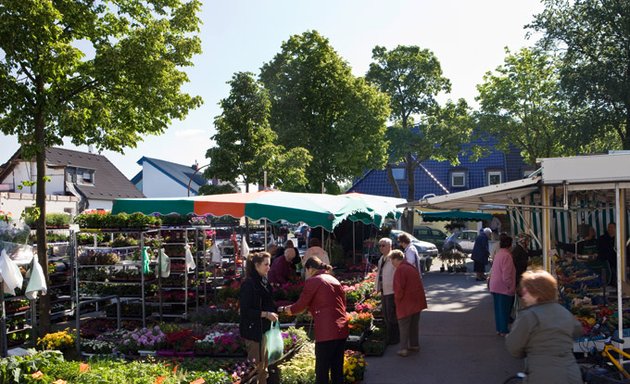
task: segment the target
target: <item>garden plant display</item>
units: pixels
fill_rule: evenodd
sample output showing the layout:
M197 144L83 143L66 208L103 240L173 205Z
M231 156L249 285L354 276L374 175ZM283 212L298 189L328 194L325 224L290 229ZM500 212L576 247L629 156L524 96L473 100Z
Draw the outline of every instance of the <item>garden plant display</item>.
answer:
M159 326L155 326L152 328L141 328L130 331L123 331L119 336L120 342L117 347L117 350L122 353L136 355L139 350L156 350L166 342L166 336Z

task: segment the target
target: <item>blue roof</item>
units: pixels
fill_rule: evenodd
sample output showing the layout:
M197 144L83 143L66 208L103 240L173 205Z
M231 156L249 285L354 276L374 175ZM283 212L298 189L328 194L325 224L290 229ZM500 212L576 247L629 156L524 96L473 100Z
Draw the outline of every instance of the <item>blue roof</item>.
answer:
M511 148L507 154L496 149L496 140L492 138L479 138L463 146L464 155L459 156L460 165L454 166L448 161L427 160L422 162L420 167L416 167L414 174L415 178L415 193L414 200L418 200L428 194L440 195L487 186L487 171L502 171L502 181L509 181L521 179L526 168L519 151L515 148ZM356 180L348 192L353 192L396 197L393 188L388 180L387 170L368 170L362 177ZM450 174L454 171L464 171L467 175L467 185L463 187L452 187L450 181ZM488 155L475 160L470 157L472 145L482 146L488 149ZM408 184L406 178L397 180L400 192L403 198L407 197Z
M142 166L145 161L149 163L173 180L184 187L188 187L189 182L192 178L193 183L190 184L190 189L194 194L198 194L198 187L207 184L207 179L203 177L202 172L196 172L193 167L153 158L143 157L136 163ZM142 176L140 171L131 181L135 184L138 182Z

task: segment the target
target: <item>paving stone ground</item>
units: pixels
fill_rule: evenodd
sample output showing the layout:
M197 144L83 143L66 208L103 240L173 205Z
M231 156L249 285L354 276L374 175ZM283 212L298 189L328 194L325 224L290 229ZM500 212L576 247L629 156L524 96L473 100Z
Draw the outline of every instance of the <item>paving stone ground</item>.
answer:
M424 275L424 282L429 308L422 312L420 323L420 352L403 358L396 355L398 345L388 346L384 356L367 358L368 364L364 384L403 384L420 383L424 384L471 383L502 383L506 378L523 369L523 361L512 357L506 351L503 338L495 334L492 298L487 289L485 282L476 282L474 273L440 273L437 266L433 266L431 271Z

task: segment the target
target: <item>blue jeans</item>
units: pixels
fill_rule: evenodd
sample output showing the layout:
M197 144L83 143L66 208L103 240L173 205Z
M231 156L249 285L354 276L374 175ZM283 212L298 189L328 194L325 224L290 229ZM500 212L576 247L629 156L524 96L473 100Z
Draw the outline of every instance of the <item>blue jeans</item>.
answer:
M514 300L514 296L510 296L498 293L492 293L494 301L495 323L497 332L507 334L509 331L508 327L508 323L510 316Z

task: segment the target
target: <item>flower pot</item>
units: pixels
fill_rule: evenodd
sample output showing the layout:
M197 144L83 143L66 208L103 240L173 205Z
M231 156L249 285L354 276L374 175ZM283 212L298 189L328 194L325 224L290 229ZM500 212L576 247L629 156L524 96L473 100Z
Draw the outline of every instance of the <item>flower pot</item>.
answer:
M144 357L150 356L154 356L156 355L156 351L154 350L138 350L138 352L139 356Z
M172 357L176 356L176 352L173 350L157 350L156 353L157 356L162 357Z

